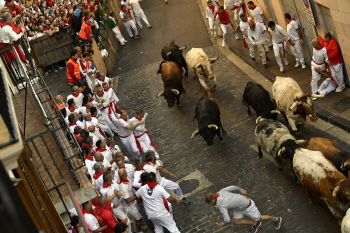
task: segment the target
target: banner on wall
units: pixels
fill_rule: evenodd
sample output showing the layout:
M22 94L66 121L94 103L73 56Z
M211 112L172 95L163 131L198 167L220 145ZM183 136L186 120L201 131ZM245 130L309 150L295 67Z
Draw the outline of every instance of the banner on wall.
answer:
M302 0L303 2L304 7L306 14L308 22L314 26L316 26L316 24L313 14L311 6L309 0Z

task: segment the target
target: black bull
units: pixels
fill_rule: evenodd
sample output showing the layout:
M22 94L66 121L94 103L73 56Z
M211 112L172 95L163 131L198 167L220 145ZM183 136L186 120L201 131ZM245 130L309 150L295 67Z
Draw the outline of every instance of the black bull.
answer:
M223 129L220 118L220 111L218 106L214 101L207 99L200 99L197 104L195 110L195 115L194 119L197 119L198 123L198 129L193 132L191 139L193 139L195 135L200 135L204 138L208 145L209 146L213 145L213 140L216 134L218 136L221 142L223 142L223 139L220 134L220 127L224 135L226 135L226 131Z
M162 58L166 61L172 61L176 63L180 68L182 70L183 67L185 70L185 75L187 78L188 74L188 69L187 64L182 54L182 52L185 48L186 50L186 46L181 48L172 41L168 44L165 45L162 50L161 53ZM160 67L157 73L161 73L161 67Z

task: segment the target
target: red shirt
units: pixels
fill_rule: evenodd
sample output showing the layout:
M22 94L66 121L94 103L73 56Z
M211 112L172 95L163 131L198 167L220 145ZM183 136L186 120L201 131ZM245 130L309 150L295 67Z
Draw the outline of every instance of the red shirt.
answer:
M215 19L218 14L219 18L219 19L221 23L226 25L226 24L230 23L230 20L228 12L225 9L222 14L221 14L219 10L217 10L214 16Z
M50 7L54 4L51 0L46 0L46 4L49 8Z
M100 206L96 207L93 211L93 214L97 219L100 225L101 226L105 226L107 223L108 227L108 228L102 231L102 233L114 233L114 228L118 223L118 222L115 217L114 218L113 212L108 204L108 202L106 206Z
M336 41L332 38L330 39L326 42L321 38L319 36L319 40L321 44L322 45L326 47L328 57L330 60L332 65L335 65L343 62L342 55L339 47Z
M18 6L15 4L14 3L11 7L7 6L7 5L6 3L4 7L8 8L11 12L12 16L14 16L16 14L20 14L22 13L22 9Z

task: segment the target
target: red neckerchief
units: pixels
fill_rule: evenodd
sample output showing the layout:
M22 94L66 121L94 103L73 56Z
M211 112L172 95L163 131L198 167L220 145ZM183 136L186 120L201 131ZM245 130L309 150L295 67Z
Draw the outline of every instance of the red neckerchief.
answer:
M140 119L136 114L135 117L135 118L140 121L142 121L141 117Z
M91 115L91 116L96 118L96 115Z
M74 112L75 111L75 107L73 106L72 106L68 107L68 108L70 112Z
M101 95L96 92L97 96L102 97L103 97L104 93L101 94L103 95Z
M320 50L324 48L325 47L321 44L319 48L315 48L316 50Z
M8 22L2 21L1 20L0 25L1 28L7 25L10 26L10 24L6 23Z
M82 141L84 139L82 138L81 138L79 134L74 134L78 141Z
M94 161L94 158L91 154L90 156L86 156L85 159L86 160Z
M102 82L104 82L104 80L101 80L100 77L97 77L98 80Z
M121 117L123 116L120 116L120 119L124 119L122 120L127 121L127 118L126 120Z
M129 183L129 180L127 179L120 179L120 180L119 184L124 183Z
M113 183L113 182L110 184L103 183L103 187L102 185L103 188L107 188L111 186Z
M71 121L68 125L70 126L68 127L76 125L76 123L72 122Z
M71 94L75 97L78 97L80 93L73 93Z
M86 112L89 113L90 113L90 109L86 108Z
M252 8L253 11L257 6L255 4Z
M99 177L103 175L103 172L96 172L93 176L93 177L95 180L99 178Z
M127 10L122 12L127 13L129 18L131 17L131 15L128 9L124 9Z
M154 164L150 162L146 162L145 165L152 165L153 167Z
M96 152L103 152L107 150L106 148L104 149L96 148Z
M133 171L144 171L144 169L142 167L141 169L137 168Z
M85 213L92 214L92 211L88 211L84 209L82 209L82 213L84 216Z
M93 102L94 100L92 97L91 100L88 102Z
M105 88L104 91L108 91L110 88L108 85L107 90Z
M155 182L147 182L147 184L152 191L157 185L157 183Z
M218 197L220 197L220 195L218 194L216 194L215 197L214 207L216 205Z
M287 23L287 26L292 20L293 22L294 18L291 18Z
M82 148L84 148L86 146L90 148L90 150L92 150L92 146L88 144L87 144L84 142L81 147Z

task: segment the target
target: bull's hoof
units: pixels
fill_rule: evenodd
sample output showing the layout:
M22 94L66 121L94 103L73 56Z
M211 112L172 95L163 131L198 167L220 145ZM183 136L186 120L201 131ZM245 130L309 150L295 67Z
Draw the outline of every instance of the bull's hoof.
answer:
M263 156L262 152L261 154L260 152L258 155L259 158L262 158Z
M224 136L228 135L226 134L228 133L224 130L222 131Z

